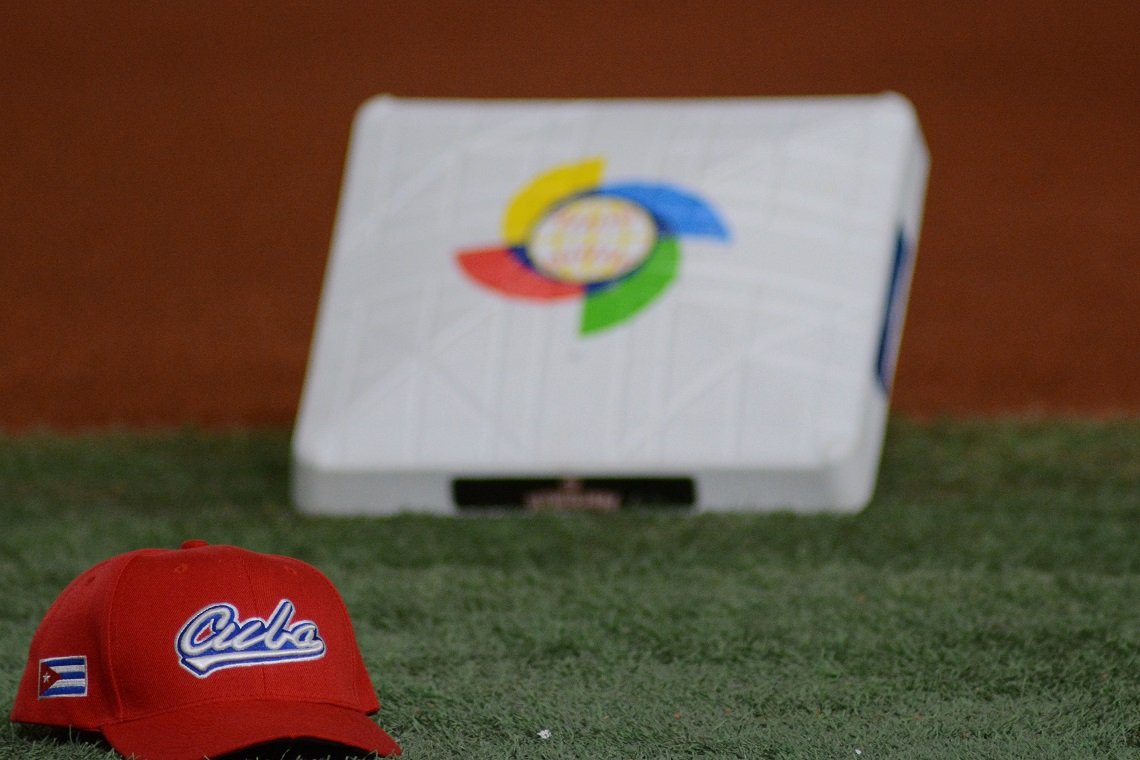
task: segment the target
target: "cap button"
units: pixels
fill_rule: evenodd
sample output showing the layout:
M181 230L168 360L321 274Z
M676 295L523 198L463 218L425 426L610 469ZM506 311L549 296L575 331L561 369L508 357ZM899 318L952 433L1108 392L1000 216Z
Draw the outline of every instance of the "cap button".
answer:
M203 547L208 545L207 541L200 539L191 539L184 541L181 545L180 549L191 549Z

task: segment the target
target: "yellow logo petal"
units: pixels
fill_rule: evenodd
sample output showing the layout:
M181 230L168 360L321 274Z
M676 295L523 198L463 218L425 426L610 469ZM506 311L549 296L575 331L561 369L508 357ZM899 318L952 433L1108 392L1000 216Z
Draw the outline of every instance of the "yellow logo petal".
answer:
M594 158L582 162L563 164L539 175L515 195L508 206L503 218L503 240L508 245L521 245L525 243L534 224L551 205L561 199L595 187L600 183L604 167L604 159Z

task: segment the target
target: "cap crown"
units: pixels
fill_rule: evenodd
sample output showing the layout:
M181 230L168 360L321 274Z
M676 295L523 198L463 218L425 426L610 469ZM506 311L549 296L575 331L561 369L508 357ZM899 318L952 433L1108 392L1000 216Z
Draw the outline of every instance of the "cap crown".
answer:
M34 636L12 717L16 721L97 730L106 725L199 704L259 700L332 704L371 714L380 707L362 661L349 618L339 594L323 574L299 560L253 552L230 546L208 546L189 542L181 550L137 550L100 563L73 580L52 605Z

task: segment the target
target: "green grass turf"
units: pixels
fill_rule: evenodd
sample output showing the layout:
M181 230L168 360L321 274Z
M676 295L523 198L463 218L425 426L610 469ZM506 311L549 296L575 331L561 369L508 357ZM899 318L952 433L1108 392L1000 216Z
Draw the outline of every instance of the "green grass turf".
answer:
M890 429L877 494L869 509L856 516L630 514L447 519L407 515L384 519L314 519L295 515L287 501L288 440L283 432L51 435L0 438L0 709L10 710L28 642L47 605L70 579L100 559L142 546L173 547L188 536L296 556L318 566L338 585L354 618L365 659L384 705L379 722L403 744L406 758L908 758L1140 758L1140 422L1027 421L913 423L895 420ZM109 750L96 744L43 739L9 725L0 727L1 758L107 758Z

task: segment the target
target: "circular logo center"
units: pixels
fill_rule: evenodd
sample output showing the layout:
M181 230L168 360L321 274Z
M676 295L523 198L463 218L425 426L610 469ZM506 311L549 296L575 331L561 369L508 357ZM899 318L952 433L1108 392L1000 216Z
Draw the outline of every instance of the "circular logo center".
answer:
M656 241L656 224L648 212L637 204L618 198L602 196L586 196L560 206L547 215L534 229L529 240L528 253L536 268L545 275L559 281L586 284L615 279L633 270L646 258Z

